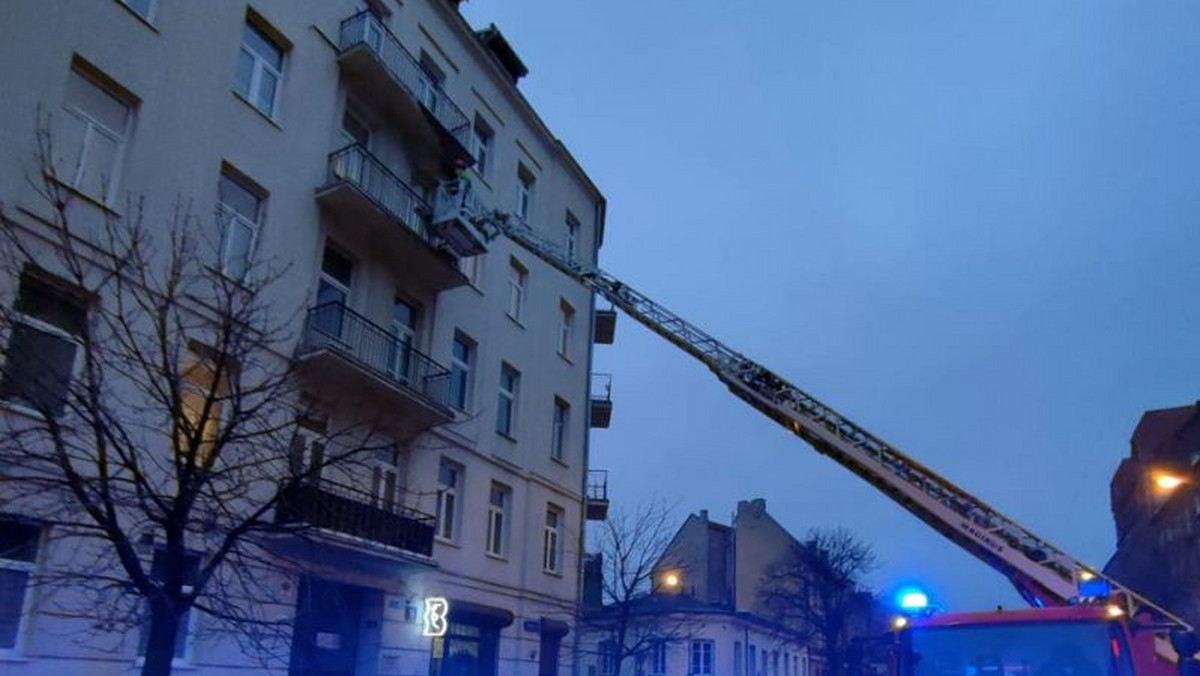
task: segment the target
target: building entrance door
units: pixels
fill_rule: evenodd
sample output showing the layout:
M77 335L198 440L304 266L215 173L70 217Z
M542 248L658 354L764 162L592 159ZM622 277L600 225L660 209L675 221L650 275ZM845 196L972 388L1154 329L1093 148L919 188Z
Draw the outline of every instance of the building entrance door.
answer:
M497 671L497 651L499 635L499 629L495 627L474 625L451 621L445 636L433 639L430 676L495 676Z
M362 615L363 589L316 578L303 577L300 584L289 669L289 676L354 676Z

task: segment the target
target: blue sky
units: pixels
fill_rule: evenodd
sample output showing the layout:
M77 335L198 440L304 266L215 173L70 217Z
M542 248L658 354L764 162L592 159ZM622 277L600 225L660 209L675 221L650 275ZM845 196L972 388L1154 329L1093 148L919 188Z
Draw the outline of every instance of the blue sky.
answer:
M753 3L529 0L474 0L463 11L476 26L495 21L532 71L521 88L606 194L610 209L601 265L817 396L1060 546L1089 562L1102 565L1115 545L1107 487L1142 410L1187 404L1200 397L1200 189L1200 79L1200 5L1190 2L757 0ZM592 434L592 465L609 469L614 504L631 506L660 494L678 502L680 515L703 508L725 521L739 499L764 497L772 514L795 532L844 524L872 544L885 564L873 577L880 588L910 577L924 580L951 610L1019 604L1005 581L844 471L733 398L705 369L623 316L614 346L597 346L596 369L614 373L614 426Z

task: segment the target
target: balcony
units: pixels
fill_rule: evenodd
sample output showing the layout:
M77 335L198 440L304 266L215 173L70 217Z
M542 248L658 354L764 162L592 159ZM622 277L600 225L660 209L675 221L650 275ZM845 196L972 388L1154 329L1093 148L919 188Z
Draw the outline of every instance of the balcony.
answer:
M453 420L455 414L448 408L449 371L422 353L399 340L396 336L340 303L328 303L311 309L308 313L297 353L299 373L315 384L314 393L340 408L351 407L362 418L378 417L382 427L403 438Z
M595 344L610 345L614 343L615 335L615 328L617 320L617 313L615 309L612 308L608 309L596 309L594 313L593 336Z
M297 485L280 494L276 508L275 519L277 524L301 524L376 543L421 556L428 557L432 555L435 518L390 501L386 502L377 497L350 487L320 480L316 482Z
M364 11L343 21L340 29L338 62L348 88L362 93L361 100L379 105L384 117L394 121L397 127L412 135L411 143L425 161L419 169L430 175L451 175L458 162L473 163L470 147L470 119L445 93L426 72L419 62L372 13Z
M466 284L468 280L458 269L457 259L444 242L429 226L431 208L416 192L362 146L355 143L329 155L326 185L318 190L316 197L347 246L363 251L370 251L393 267L393 273L414 285L418 291L432 294Z
M606 429L610 426L613 406L611 398L612 380L611 374L592 374L590 409L590 427L595 428Z
M586 503L586 519L601 521L607 519L609 504L607 485L608 477L608 470L588 470L585 499Z

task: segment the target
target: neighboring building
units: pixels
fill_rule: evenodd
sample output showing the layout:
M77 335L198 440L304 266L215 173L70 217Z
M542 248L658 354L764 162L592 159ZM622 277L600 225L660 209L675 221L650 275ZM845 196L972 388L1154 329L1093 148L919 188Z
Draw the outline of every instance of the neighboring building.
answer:
M1132 435L1130 457L1122 460L1111 481L1111 502L1117 537L1116 551L1105 567L1105 573L1194 623L1200 621L1200 548L1196 545L1200 532L1200 490L1196 468L1200 458L1200 403L1145 412Z
M821 676L825 666L804 633L775 621L758 594L770 569L801 544L767 513L764 499L739 502L731 526L710 521L707 509L688 516L659 558L652 575L655 592L630 604L639 630L644 636L661 636L649 649L624 661L620 676ZM585 617L581 629L588 676L608 676L615 673L613 656L617 650L611 618L619 609L600 605L600 560L594 556L585 566Z
M287 506L289 519L318 520L329 536L324 547L280 553L310 559L315 573L277 581L293 598L279 616L296 618L291 646L292 673L304 672L306 656L323 654L327 673L433 676L551 675L569 673L574 609L580 595L579 561L586 518L603 518L608 495L600 474L588 483L588 439L592 418L591 367L594 301L590 291L503 238L489 242L484 255L468 232L434 232L428 219L440 184L471 164L476 204L514 214L582 261L594 264L604 237L605 198L517 89L526 68L495 26L475 32L450 0L272 0L184 2L161 0L55 0L8 2L0 29L0 148L0 195L9 214L34 236L46 211L28 182L38 110L52 115L57 155L80 198L73 207L82 220L125 211L124 194L147 196L146 224L166 224L178 198L190 199L200 215L221 207L226 231L201 233L221 241L221 268L237 270L252 247L291 265L275 300L282 312L298 307L295 354L306 391L331 419L358 415L363 401L386 413L395 448L369 475L318 484ZM82 619L49 612L26 583L32 574L57 565L70 543L48 539L32 514L7 514L0 526L0 563L0 662L6 674L128 674L138 659L138 640L81 642L61 638ZM255 669L230 638L206 634L204 615L193 615L179 663L201 675ZM418 614L427 597L449 598L450 634L435 640L421 636ZM348 502L384 529L333 516L325 506ZM315 450L323 443L320 420L302 442ZM343 340L348 332L376 338L373 352L364 340ZM596 409L607 416L612 402L598 393ZM26 280L4 279L7 296ZM398 540L378 537L387 530L407 534Z

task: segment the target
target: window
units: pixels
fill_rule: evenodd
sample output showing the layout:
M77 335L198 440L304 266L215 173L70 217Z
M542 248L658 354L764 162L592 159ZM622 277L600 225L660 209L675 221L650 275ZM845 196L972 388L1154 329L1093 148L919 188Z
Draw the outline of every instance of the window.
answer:
M711 675L713 672L713 641L709 640L693 640L691 643L689 657L689 668L688 673L694 675Z
M768 652L765 648L760 651L760 657L759 674L762 676L766 676L768 672L767 671L767 666Z
M510 258L508 282L509 294L507 313L509 317L519 322L522 317L525 298L528 273L527 269L514 258Z
M475 349L473 341L460 332L456 332L452 344L450 364L450 404L459 410L466 412L470 403L471 391L471 373Z
M62 413L68 399L71 381L77 369L81 352L78 338L86 331L87 311L80 295L39 276L28 273L22 275L14 307L11 333L5 356L3 376L0 380L0 397L23 404L45 415L56 416Z
M507 522L511 501L511 489L496 482L492 482L490 489L487 526L486 552L493 556L502 557L506 555Z
M557 351L560 356L569 359L571 355L571 346L574 329L575 315L574 308L564 300L560 300L560 320L557 341Z
M394 298L391 331L396 340L391 344L389 359L389 372L400 383L411 386L420 375L412 372L416 363L411 353L416 348L417 310L412 304L401 298Z
M667 646L665 641L659 640L651 643L651 674L654 676L661 676L667 674Z
M297 429L292 438L289 453L289 469L293 476L306 478L309 482L316 482L320 479L325 462L324 457L325 446L327 442L324 435L325 423L321 421L304 419L298 422Z
M609 640L604 640L599 643L599 674L606 676L611 676L615 672L616 654L616 647L613 641Z
M30 579L35 569L41 532L37 526L10 521L0 521L0 656L18 651L25 617L29 611L29 598L28 591Z
M357 144L361 146L365 149L368 147L370 138L370 130L368 125L362 121L362 117L347 106L343 113L341 132L341 140L344 145L350 145Z
M514 436L516 417L516 401L519 385L520 373L507 364L502 364L499 387L496 429L498 433L510 438Z
M747 676L754 676L757 672L757 653L756 646L749 644L748 647L747 672Z
M543 570L548 573L556 574L560 573L561 563L561 553L560 549L561 539L561 527L563 516L563 510L553 505L548 505L546 512L543 542Z
M556 397L553 405L552 434L551 457L556 460L562 461L565 455L569 428L570 406L564 401Z
M148 22L152 22L155 5L155 0L119 0L127 7L136 14Z
M454 541L456 534L456 523L459 506L457 498L458 490L462 480L462 467L447 460L442 458L439 468L437 503L437 527L436 534L441 540Z
M780 676L779 671L780 654L778 650L772 651L772 676Z
M568 210L566 217L566 231L565 248L568 260L573 261L577 259L578 241L580 226L578 219Z
M480 285L480 278L483 256L479 255L460 257L458 260L459 271L466 277L470 285L478 289Z
M531 211L535 180L534 175L522 164L518 164L518 188L516 210L516 214L521 221L528 222Z
M791 676L790 667L791 662L791 658L789 654L785 652L783 656L783 668L784 676Z
M215 366L208 360L191 353L180 384L180 417L177 427L176 451L190 461L206 465L220 432L222 410L227 394L227 383L223 376L221 382L216 381Z
M72 69L68 78L64 107L67 114L55 140L59 148L68 150L66 157L68 162L58 174L61 179L80 192L105 204L112 204L114 200L126 141L131 130L132 116L128 99L114 93L110 87L100 85L101 77Z
M380 509L390 512L394 510L397 503L397 497L400 487L400 473L398 467L394 464L379 462L372 465L372 487L371 491L373 503Z
M275 117L281 82L283 75L283 48L262 30L248 21L244 26L242 43L238 56L235 74L234 90L253 106L269 117Z
M480 115L476 114L474 118L472 141L476 172L482 177L486 178L490 165L494 133L491 127L484 121Z
M734 676L742 676L744 670L742 645L741 641L735 641L734 646L733 658L734 662L733 667Z
M329 337L339 339L342 333L343 318L353 276L354 263L349 259L327 245L324 250L314 309L313 327Z
M174 661L189 663L192 633L196 630L192 623L193 610L189 609L180 616L173 657ZM200 568L200 556L196 554L188 554L184 563L185 567L183 578L183 594L191 593L192 587ZM157 581L163 580L166 575L167 561L164 550L156 548L151 566L151 578ZM150 611L147 604L145 622L141 628L137 655L144 658L147 650L150 631Z
M423 49L420 54L419 63L420 73L419 98L423 105L431 111L436 111L441 88L446 76L442 70Z
M218 192L219 202L218 215L221 227L220 260L222 273L233 279L242 279L251 260L261 222L262 211L262 199L257 191L247 186L245 182L226 173L222 173L219 181Z

